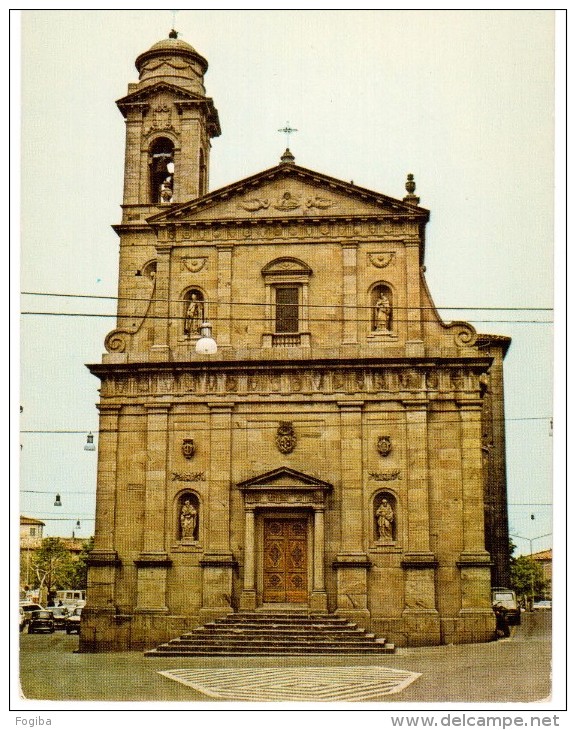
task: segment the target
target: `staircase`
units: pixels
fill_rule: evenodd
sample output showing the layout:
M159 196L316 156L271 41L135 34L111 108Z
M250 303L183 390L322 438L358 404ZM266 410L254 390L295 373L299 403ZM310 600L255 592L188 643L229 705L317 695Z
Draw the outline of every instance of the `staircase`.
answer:
M255 611L234 613L195 629L179 637L146 652L145 656L183 656L309 654L389 654L395 651L395 646L339 616L304 612L282 611Z

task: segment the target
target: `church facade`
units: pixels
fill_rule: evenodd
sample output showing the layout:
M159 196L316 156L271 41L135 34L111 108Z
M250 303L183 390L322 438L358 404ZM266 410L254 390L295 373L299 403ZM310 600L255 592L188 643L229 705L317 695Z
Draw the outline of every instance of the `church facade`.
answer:
M272 168L208 193L210 139L221 134L217 111L203 89L207 61L173 33L137 58L139 79L117 103L126 121L125 179L122 222L116 226L120 247L117 327L107 335L102 362L88 367L101 380L96 528L80 642L81 651L146 649L204 623L236 611L281 608L338 613L401 646L487 641L493 636L490 584L508 584L502 364L510 339L479 334L466 322L443 323L433 303L424 278L425 229L429 214L416 197L414 180L409 174L404 197L396 199L299 166L288 149ZM202 346L210 333L218 349L210 355Z

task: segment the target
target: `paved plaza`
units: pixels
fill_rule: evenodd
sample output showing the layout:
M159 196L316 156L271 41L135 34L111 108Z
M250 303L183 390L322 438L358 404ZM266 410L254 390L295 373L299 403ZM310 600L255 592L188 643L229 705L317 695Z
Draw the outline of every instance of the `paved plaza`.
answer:
M494 703L526 702L543 703L551 694L551 613L524 614L522 626L513 628L511 639L485 644L461 645L400 649L392 656L326 656L314 655L275 657L146 657L138 652L99 654L75 653L79 637L64 634L21 636L20 679L23 696L30 700L128 702L148 702L153 701L189 703L239 701L303 701L302 692L308 701L374 701L390 703L471 702ZM274 691L282 693L282 697L272 696Z

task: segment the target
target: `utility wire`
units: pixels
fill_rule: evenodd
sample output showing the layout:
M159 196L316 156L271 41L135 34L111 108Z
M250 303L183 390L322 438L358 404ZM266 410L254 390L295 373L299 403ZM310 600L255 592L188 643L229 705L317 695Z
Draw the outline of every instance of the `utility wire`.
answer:
M97 299L119 301L123 301L175 303L189 303L188 299L157 298L143 297L123 297L83 294L72 294L48 292L33 292L23 291L20 295L72 298ZM542 311L546 312L553 311L553 307L496 307L460 306L456 307L436 305L436 306L393 307L397 309L415 309L433 311L440 309L454 311L466 311L470 310L477 311ZM219 304L233 306L267 306L266 302L223 301L211 300L204 300L203 303L214 305ZM323 304L308 304L308 308L332 308L336 306L346 309L372 309L373 307L369 305Z
M78 312L72 313L56 312L22 311L20 315L67 317L111 318L127 320L131 319L148 320L163 320L184 321L186 316L168 315L158 315L148 314L144 315L132 314L116 314L84 313ZM467 318L466 322L472 323L491 324L554 324L554 320L520 320L498 319L473 319ZM261 322L272 322L273 318L233 317L209 317L209 322L248 322L252 323ZM331 317L323 319L308 318L308 322L315 323L334 323L353 322L370 324L373 320L354 318L347 319ZM394 318L395 323L406 323L414 320Z
M121 433L140 433L140 430L132 429L94 429L90 431L67 429L22 429L20 434L54 434L75 435ZM489 423L538 421L549 421L550 417L519 417L515 418L491 419ZM316 410L304 415L308 417L337 415L338 411L320 411ZM390 418L386 425L395 426L409 424L408 420L404 418ZM228 427L211 427L207 425L202 430L195 426L194 430L229 431ZM462 423L460 419L442 419L435 422L439 424ZM127 416L131 419L136 418L147 418L147 413L132 413ZM254 430L253 426L248 424L244 427L235 425L233 430ZM258 430L277 429L276 425L270 426L258 425ZM321 428L325 430L331 428L339 428L340 425L322 424ZM165 432L165 429L147 429L146 433ZM246 414L235 414L233 418L244 418ZM188 414L197 417L203 415L198 413ZM394 415L394 411L388 411L387 415ZM287 401L287 405L294 402Z

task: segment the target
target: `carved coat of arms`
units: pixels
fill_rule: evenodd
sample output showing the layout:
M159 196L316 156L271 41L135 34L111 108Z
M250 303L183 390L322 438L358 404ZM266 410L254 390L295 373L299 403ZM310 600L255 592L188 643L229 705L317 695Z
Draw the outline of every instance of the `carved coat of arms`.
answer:
M391 453L392 447L391 438L388 436L380 436L377 440L377 450L381 457L386 457Z
M189 438L190 439L184 439L182 445L182 450L183 456L187 459L192 459L196 451L196 447L193 439Z
M280 452L284 454L289 454L294 450L297 440L295 431L291 422L281 422L277 430L275 441L277 447Z

